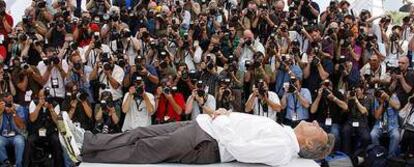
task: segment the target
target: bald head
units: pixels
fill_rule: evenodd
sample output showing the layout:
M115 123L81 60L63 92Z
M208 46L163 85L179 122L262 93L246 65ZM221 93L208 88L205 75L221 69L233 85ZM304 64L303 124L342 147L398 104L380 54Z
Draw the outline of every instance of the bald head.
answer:
M276 2L274 6L275 7L275 11L278 12L282 12L284 8L285 4L283 0L280 0Z
M407 56L402 56L404 57L400 57L398 62L400 70L403 72L407 71L409 64L409 60Z
M243 33L244 38L245 40L249 39L250 40L254 40L254 35L252 31L250 30L245 30Z

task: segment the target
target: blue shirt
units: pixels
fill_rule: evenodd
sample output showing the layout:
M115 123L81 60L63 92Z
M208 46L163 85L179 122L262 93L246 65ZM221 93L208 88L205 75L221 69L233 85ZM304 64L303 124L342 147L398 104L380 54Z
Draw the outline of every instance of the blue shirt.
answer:
M5 112L4 111L2 117L2 122L0 131L3 136L3 131L6 130L9 132L14 131L17 135L21 130L18 129L14 121L13 115L11 114L12 113L8 114ZM27 118L25 112L25 108L18 105L16 105L16 115L20 118L25 122L26 122Z
M299 100L294 94L290 93L288 93L286 99L287 104L286 109L286 117L284 117L291 121L293 117L297 117L296 121L297 120L302 120L309 119L309 108L304 108L301 104ZM307 88L301 88L300 95L310 103L311 105L312 101L312 100L310 92Z
M376 120L375 123L374 127L378 128L382 128L380 126L380 122L383 122L383 117L386 117L387 122L387 127L389 131L393 130L395 128L399 128L398 119L398 111L394 109L389 105L385 113L385 110L381 118ZM377 99L375 99L374 104L374 106L375 110L371 112L375 112L376 108L377 110L379 106L379 103ZM399 101L397 96L396 95L392 95L392 100L396 100Z
M279 70L277 76L276 75L275 87L275 91L280 98L283 96L284 92L283 84L290 81L290 77L286 70ZM290 67L291 71L295 74L296 78L303 78L303 73L301 69L298 65L291 65Z

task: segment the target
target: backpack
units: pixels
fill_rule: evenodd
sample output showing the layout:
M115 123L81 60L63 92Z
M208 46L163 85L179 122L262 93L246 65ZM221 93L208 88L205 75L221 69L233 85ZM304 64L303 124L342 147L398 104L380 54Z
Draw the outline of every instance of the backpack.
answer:
M351 160L349 156L342 152L336 151L332 153L325 158L326 164L325 166L334 167L352 167L353 165Z
M364 166L367 167L387 167L387 158L386 160L387 154L387 150L385 147L378 145L376 145L372 144L368 146L366 150L366 154L364 160Z

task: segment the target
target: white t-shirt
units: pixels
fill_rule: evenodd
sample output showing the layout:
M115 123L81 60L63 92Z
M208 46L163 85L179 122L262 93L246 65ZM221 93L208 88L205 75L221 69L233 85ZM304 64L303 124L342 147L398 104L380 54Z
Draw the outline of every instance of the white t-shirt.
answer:
M241 51L240 59L239 64L239 68L241 71L245 71L245 62L246 60L250 60L253 61L253 57L254 53L252 52L248 46L244 46ZM257 40L256 40L252 43L257 52L261 52L261 53L265 54L265 49L263 45Z
M121 86L120 86L116 89L112 87L112 86L107 79L107 77L103 71L103 69L99 69L98 75L99 73L99 82L106 84L107 88L109 87L110 90L112 94L114 102L115 101L121 99L123 95L122 93L122 82L125 74L122 68L115 64L112 72L112 76ZM102 93L102 91L104 91L101 87L100 89L100 93Z
M192 106L191 116L191 120L195 120L198 115L201 114L200 107L195 99L194 100L192 105L193 107ZM206 107L211 108L209 109L215 110L216 108L216 102L215 97L209 94L208 93L207 99L205 103ZM186 104L189 103L190 98L193 98L190 96L187 100Z
M35 101L31 101L29 105L29 112L30 114L34 112L36 108L37 105L33 102ZM58 105L56 105L54 109L55 113L58 114L60 113L60 106ZM42 109L47 109L44 107L42 107ZM42 112L42 111L43 110L39 111Z
M89 45L84 48L85 52L85 53L81 55L83 56L82 59L86 64L88 66L92 68L93 68L97 60L99 60L99 59L98 55L99 56L95 51L94 49L91 49L90 53L89 51L89 56L85 55L86 54L86 50L91 46ZM103 43L101 48L103 52L104 53L112 53L108 45L104 44Z
M201 48L202 47L196 47L195 51L194 52L194 57L187 51L184 52L184 57L185 55L184 60L185 64L187 64L188 70L195 70L196 68L196 66L195 65L201 62L201 59L203 51Z
M268 110L266 113L263 109L263 106L261 105L259 105L258 97L255 97L254 100L253 111L254 115L264 116L269 118L275 121L276 121L277 118L276 113L277 115L277 111L272 109L267 103L266 105L268 106ZM280 102L279 98L276 93L272 91L268 91L268 96L269 100L273 102L273 103L280 104ZM249 98L254 95L252 93Z
M56 67L53 67L53 68L51 71L50 77L48 78L47 83L43 86L45 87L49 87L50 89L50 95L54 97L59 97L63 98L65 95L65 89L64 80L61 75L59 71ZM37 66L38 69L41 75L43 76L47 70L47 66L45 65L43 61L40 61ZM68 65L66 61L67 60L61 60L62 62L62 67L63 69L67 74L68 70ZM53 83L53 84L58 86L57 88L53 88L52 85L52 81Z
M143 99L137 100L134 98L132 102L130 104L129 112L126 113L123 126L121 131L125 131L134 129L138 127L143 127L151 125L151 113L148 113L147 108ZM154 96L151 93L145 92L150 102L153 107L155 106ZM123 101L123 105L124 104L129 96L129 92L127 92L124 97ZM136 107L138 103L139 107ZM153 111L152 114L154 113Z

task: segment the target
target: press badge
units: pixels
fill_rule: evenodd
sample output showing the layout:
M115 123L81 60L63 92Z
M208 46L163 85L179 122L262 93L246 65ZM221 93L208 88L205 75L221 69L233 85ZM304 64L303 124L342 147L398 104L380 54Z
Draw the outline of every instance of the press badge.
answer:
M58 79L56 78L54 78L50 81L52 81L52 88L58 88L59 86Z
M298 119L296 114L293 114L292 117L292 121L297 121Z
M38 132L39 133L39 137L45 137L46 135L46 131L48 131L44 128L40 128Z
M352 127L359 127L359 122L352 122Z
M331 126L332 124L332 118L326 118L325 125L327 126Z
M10 137L14 137L16 135L15 131L12 131L8 133L7 136Z
M31 101L31 97L33 92L30 90L28 91L26 91L25 96L25 102L30 102Z

